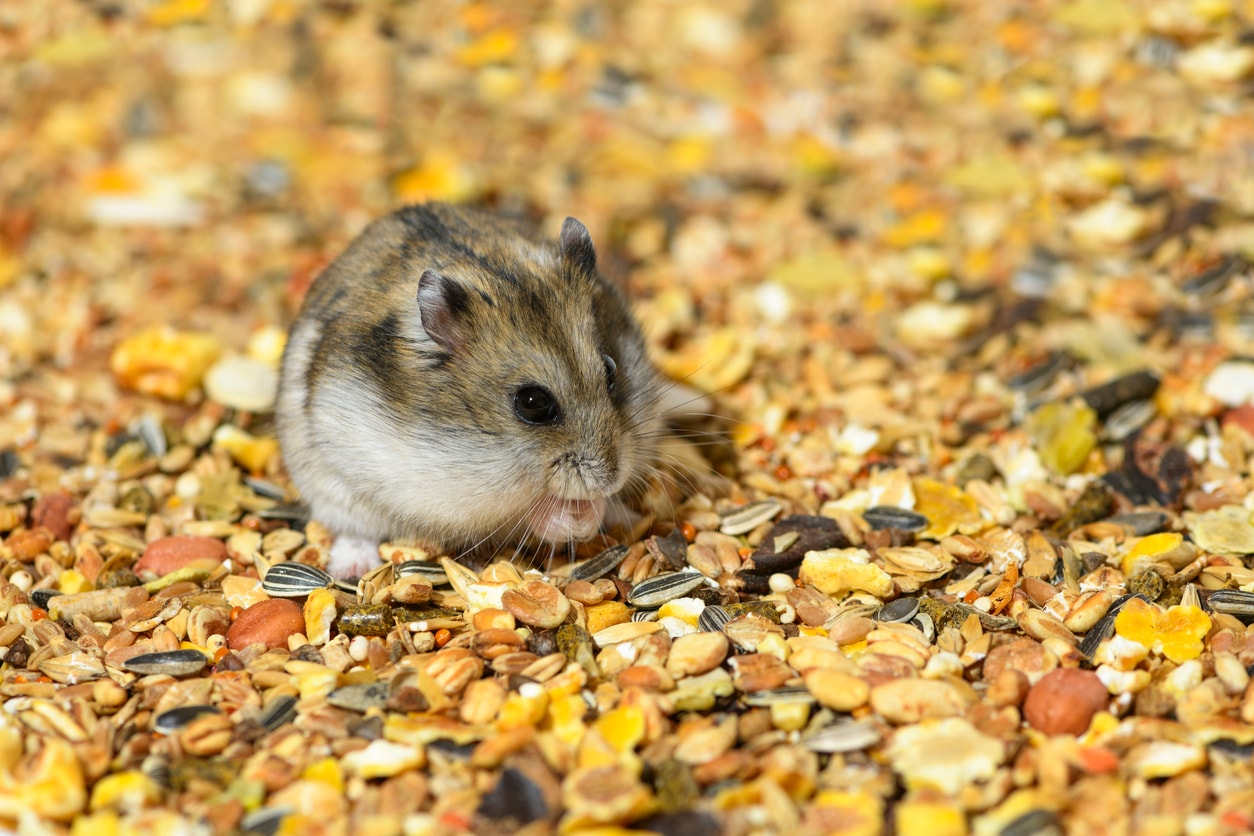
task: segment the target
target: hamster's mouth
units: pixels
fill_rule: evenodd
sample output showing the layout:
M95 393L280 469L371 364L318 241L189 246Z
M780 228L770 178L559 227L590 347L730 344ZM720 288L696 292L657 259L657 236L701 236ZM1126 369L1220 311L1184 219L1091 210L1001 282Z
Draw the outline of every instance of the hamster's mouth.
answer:
M528 520L530 531L543 541L556 543L588 539L599 531L606 507L605 498L590 499L570 499L548 494L537 503Z

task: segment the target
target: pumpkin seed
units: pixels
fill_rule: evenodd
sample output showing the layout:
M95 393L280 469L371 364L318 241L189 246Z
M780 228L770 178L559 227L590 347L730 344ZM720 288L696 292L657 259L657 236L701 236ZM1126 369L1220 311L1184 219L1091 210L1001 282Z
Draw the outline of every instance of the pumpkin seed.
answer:
M864 720L833 723L806 737L803 742L807 749L820 753L832 754L853 752L869 748L881 741L882 734L873 722Z
M568 575L571 580L580 580L591 581L603 577L618 567L626 557L630 549L628 545L615 545L603 551L594 557L575 566Z
M875 616L875 620L888 623L911 621L919 611L919 602L917 598L903 597L887 603L879 609Z
M330 705L348 710L364 713L371 708L383 708L387 702L388 694L388 684L383 682L349 685L334 689L327 695L326 700Z
M448 584L448 577L440 563L434 561L412 560L397 564L394 569L396 579L417 575L426 579L434 586L440 586Z
M176 677L192 675L204 669L208 663L208 658L201 651L192 649L156 652L134 656L122 663L123 669L140 675L163 674Z
M811 704L816 701L813 695L805 686L786 686L777 688L744 694L743 701L746 705L757 707L767 707L778 704Z
M662 574L646 579L633 587L627 598L627 604L643 608L657 608L670 601L685 595L705 582L705 576L694 570L682 571Z
M167 735L172 734L185 727L198 717L208 714L220 714L222 710L212 705L187 705L173 708L156 715L152 722L153 730L158 733Z
M909 532L921 531L927 528L930 523L927 517L914 511L893 506L874 506L863 512L863 519L870 525L873 530L899 530Z
M698 618L698 628L705 632L722 632L723 628L731 619L731 615L722 605L713 605L704 607Z
M722 533L734 536L747 533L762 524L776 517L783 509L783 504L775 499L767 499L755 502L733 510L722 515L720 529Z
M326 572L316 567L301 563L288 561L275 564L266 572L262 582L263 589L272 597L303 597L318 589L329 587L334 583L334 579Z
M269 701L259 718L260 725L268 731L273 731L292 721L296 715L297 698L288 694L283 694Z
M1246 624L1254 623L1254 593L1231 589L1220 589L1210 593L1205 602L1208 609L1213 612L1231 615Z

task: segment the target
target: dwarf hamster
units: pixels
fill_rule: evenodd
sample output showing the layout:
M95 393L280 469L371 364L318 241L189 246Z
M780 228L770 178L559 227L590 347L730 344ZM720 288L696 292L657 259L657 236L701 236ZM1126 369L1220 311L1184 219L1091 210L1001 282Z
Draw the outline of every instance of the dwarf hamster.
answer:
M336 535L329 570L338 577L352 577L378 564L377 543L386 538L413 537L457 554L485 544L586 540L600 529L608 502L626 489L640 488L651 465L661 421L661 380L646 355L644 339L620 289L598 273L594 245L584 224L567 217L555 242L539 237L522 224L469 208L432 203L405 207L370 224L314 282L293 325L284 355L276 417L281 448L290 476L313 514Z

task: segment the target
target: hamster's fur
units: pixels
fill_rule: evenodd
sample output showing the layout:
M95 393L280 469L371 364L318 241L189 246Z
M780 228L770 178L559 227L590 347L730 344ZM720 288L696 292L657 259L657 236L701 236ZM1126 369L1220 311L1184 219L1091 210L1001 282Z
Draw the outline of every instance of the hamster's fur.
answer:
M586 540L601 526L607 502L626 488L639 487L652 462L661 420L661 387L637 324L619 288L598 274L594 247L585 226L568 217L556 242L537 237L528 227L485 212L435 203L406 207L372 223L315 281L291 330L283 361L276 419L282 451L290 476L313 514L337 535L329 570L340 578L360 574L377 563L377 543L386 538L413 537L456 553L487 544Z

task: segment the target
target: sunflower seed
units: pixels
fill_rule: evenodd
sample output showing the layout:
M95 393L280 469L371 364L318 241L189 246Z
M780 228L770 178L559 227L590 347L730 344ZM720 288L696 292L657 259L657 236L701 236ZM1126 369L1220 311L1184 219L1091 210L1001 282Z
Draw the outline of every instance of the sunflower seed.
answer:
M318 589L326 588L334 583L334 579L326 572L316 567L301 563L288 561L275 564L265 574L262 584L264 590L273 597L303 597Z
M168 443L164 429L159 420L152 415L145 415L132 423L129 429L131 435L141 441L154 458L162 458L168 451Z
M634 622L644 622L657 621L659 616L657 609L641 609L633 613L630 620Z
M297 700L293 695L283 694L271 700L259 717L259 724L268 731L273 731L292 721L295 717Z
M448 577L440 563L434 561L412 560L397 564L394 569L395 577L399 579L410 576L417 575L426 579L434 586L441 586L448 583Z
M363 713L372 708L383 708L386 704L388 696L388 684L383 682L349 685L332 690L325 698L329 704L336 707Z
M777 704L810 704L815 702L815 697L805 686L785 686L777 688L745 694L743 700L746 705L757 707L765 707Z
M1112 441L1123 441L1143 428L1157 416L1158 410L1156 404L1150 400L1139 399L1127 402L1115 409L1106 419L1104 427L1105 436Z
M1231 758L1249 760L1254 759L1254 743L1242 744L1232 739L1225 738L1216 740L1208 745L1208 749L1213 752L1218 751Z
M1231 589L1221 589L1211 592L1206 599L1206 606L1213 612L1231 615L1246 624L1254 623L1254 593Z
M647 579L633 587L627 598L627 603L640 608L657 608L669 601L683 596L705 582L705 576L694 570L684 570L684 571L662 574Z
M934 641L936 635L934 619L927 613L919 613L910 623L916 626L923 634L925 639L929 644Z
M875 620L882 622L906 622L912 620L919 611L919 602L917 598L902 597L887 603L876 613Z
M122 666L125 670L143 675L162 674L176 677L192 675L202 670L208 663L208 659L201 651L193 649L155 652L135 656L123 662Z
M220 714L221 710L215 706L209 705L186 705L170 709L155 716L152 722L153 729L158 733L167 735L172 734L185 727L198 717L208 714Z
M854 752L868 748L878 743L883 735L873 722L863 720L859 721L837 722L829 725L810 735L803 741L806 748L814 752L830 754Z
M730 613L721 605L713 605L704 607L698 618L698 628L705 632L721 632L723 628L731 619Z
M1033 393L1044 389L1052 383L1059 373L1070 367L1073 361L1069 355L1061 352L1053 352L1043 361L1031 367L1010 377L1007 381L1007 385L1010 389L1027 393Z
M301 524L307 523L309 518L309 509L301 505L293 503L282 503L270 508L260 509L256 513L260 519L291 522Z
M575 566L569 574L570 580L582 580L591 581L603 577L618 567L626 557L631 548L626 545L615 545L603 551L594 557Z
M1187 294L1201 296L1217 293L1227 286L1231 278L1241 271L1247 266L1244 258L1240 255L1233 255L1226 258L1221 262L1185 280L1180 287L1181 291Z
M33 589L29 594L30 600L37 606L47 611L52 598L62 594L61 592L51 589L41 588L39 589Z
M280 486L267 480L252 476L244 477L244 483L255 493L265 498L280 501L286 498L286 491Z
M294 808L286 806L262 808L244 817L240 822L239 828L242 833L251 834L258 836L275 836L278 832L283 819L294 812Z
M1100 419L1105 420L1120 407L1132 401L1152 398L1158 388L1160 380L1154 373L1143 370L1119 377L1081 393L1081 397L1098 415Z
M1107 612L1085 636L1078 646L1079 653L1086 658L1091 658L1103 641L1113 635L1115 627L1115 618L1121 608L1132 598L1138 598L1149 603L1148 597L1140 593L1131 593L1120 597L1115 601Z
M1108 522L1116 524L1128 529L1136 536L1141 537L1164 531L1171 519L1166 513L1159 511L1139 511L1119 514L1108 518Z
M783 509L782 503L774 499L766 499L751 503L722 515L720 529L722 533L730 535L738 535L746 533L777 516Z
M168 759L161 755L147 755L141 763L140 771L155 783L166 789L172 789L170 767Z
M1027 812L1017 817L1000 830L998 836L1062 836L1063 832L1057 813L1051 810L1041 809L1035 809Z
M874 506L863 512L863 519L870 525L873 530L899 530L909 532L921 531L930 525L928 518L916 512L894 506Z

